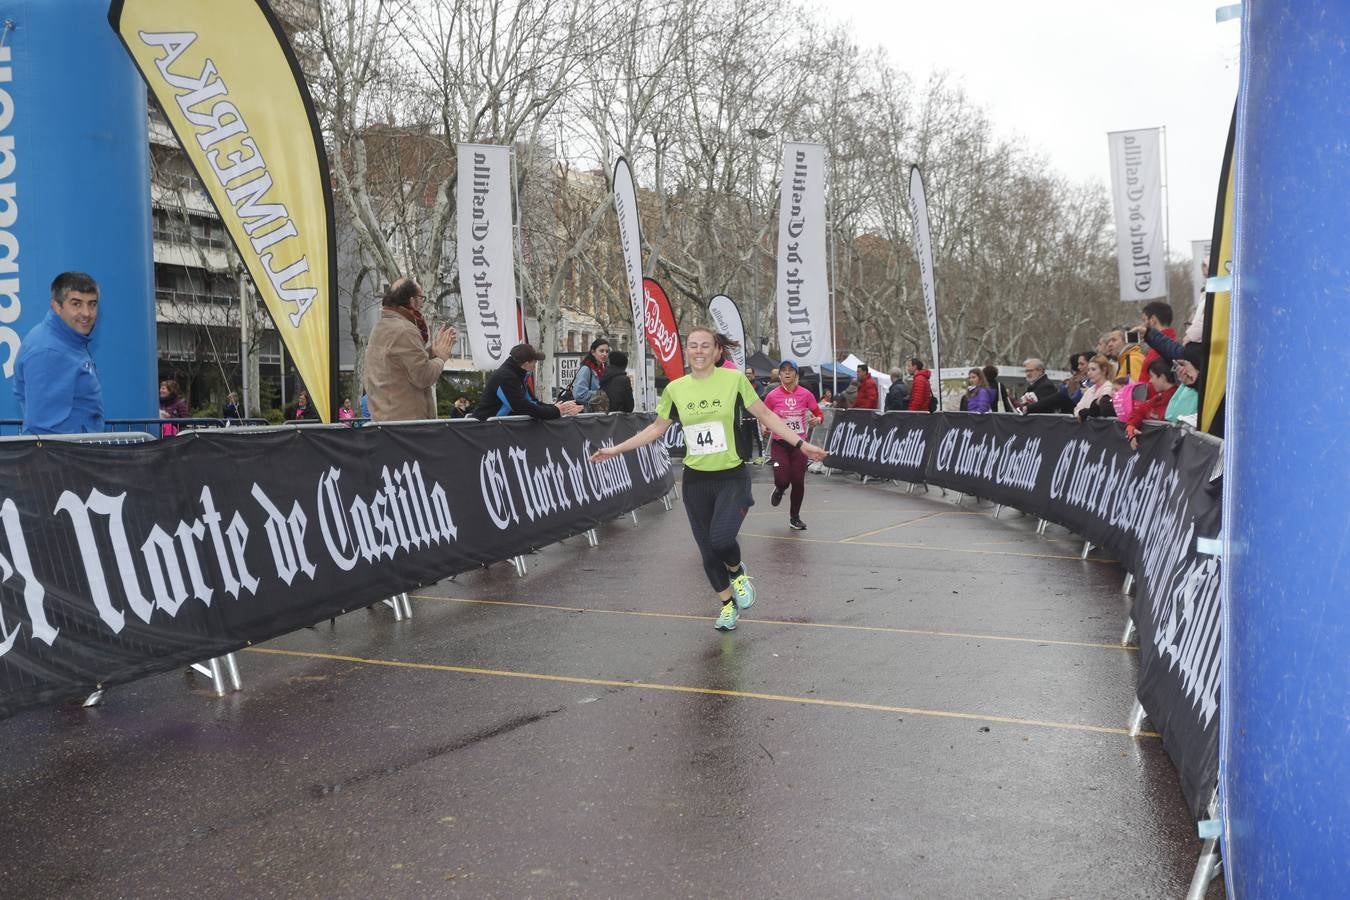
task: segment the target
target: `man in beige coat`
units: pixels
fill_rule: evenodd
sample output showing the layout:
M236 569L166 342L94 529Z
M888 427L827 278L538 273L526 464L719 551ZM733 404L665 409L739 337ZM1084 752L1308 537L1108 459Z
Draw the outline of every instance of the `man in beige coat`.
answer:
M456 331L448 326L441 327L428 349L426 325L420 313L423 296L420 286L411 279L403 278L394 282L383 297L380 318L371 333L366 350L364 381L371 421L394 421L436 419L435 384L440 375L457 339Z

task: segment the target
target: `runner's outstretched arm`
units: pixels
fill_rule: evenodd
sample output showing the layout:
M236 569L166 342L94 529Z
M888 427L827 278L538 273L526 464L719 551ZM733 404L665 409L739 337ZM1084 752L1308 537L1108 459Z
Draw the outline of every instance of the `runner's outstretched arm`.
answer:
M760 399L746 407L767 430L780 439L791 445L796 445L797 441L801 440L800 436L790 429L784 421L767 407ZM812 460L823 461L829 454L825 449L803 441L800 449Z
M616 457L625 452L650 443L662 437L671 424L670 420L657 416L653 422L637 434L620 444L610 447L602 447L596 450L590 457L592 462L598 462Z

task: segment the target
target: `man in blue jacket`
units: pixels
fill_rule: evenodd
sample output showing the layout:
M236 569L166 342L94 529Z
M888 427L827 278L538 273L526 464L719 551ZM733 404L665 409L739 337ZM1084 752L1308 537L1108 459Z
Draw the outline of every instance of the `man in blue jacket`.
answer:
M527 382L545 355L526 342L512 348L506 361L490 376L477 406L470 415L480 420L496 416L525 415L538 419L556 419L562 416L576 415L583 407L571 400L554 405L540 402L534 395Z
M26 434L59 434L104 431L103 401L97 369L88 348L98 315L99 289L93 278L82 272L63 272L51 284L51 308L43 320L26 334L15 363L14 388L23 418L22 432Z

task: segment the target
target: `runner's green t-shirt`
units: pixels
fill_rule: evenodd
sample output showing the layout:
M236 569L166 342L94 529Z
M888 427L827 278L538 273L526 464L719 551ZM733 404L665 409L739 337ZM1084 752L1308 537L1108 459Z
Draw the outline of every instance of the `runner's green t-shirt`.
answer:
M738 421L738 399L745 408L759 399L749 381L739 370L717 367L707 377L699 379L686 375L668 383L658 405L657 414L666 419L678 418L684 431L686 453L684 461L685 468L705 472L721 471L735 468L743 464L736 446L736 425Z

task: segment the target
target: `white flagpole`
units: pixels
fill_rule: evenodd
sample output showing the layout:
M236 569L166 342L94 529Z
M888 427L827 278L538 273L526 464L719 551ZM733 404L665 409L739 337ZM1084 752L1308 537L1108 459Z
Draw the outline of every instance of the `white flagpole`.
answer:
M830 362L832 369L832 395L837 395L837 374L838 356L836 344L837 327L836 290L836 238L833 215L833 177L832 176L827 190L827 220L829 231L829 276L828 293L830 309ZM833 176L833 164L830 172Z
M1170 275L1168 271L1168 264L1170 260L1170 185L1168 175L1168 164L1166 130L1166 126L1160 126L1160 133L1162 141L1162 160L1163 164L1162 189L1164 208L1163 224L1164 228L1164 280L1165 296L1170 297Z
M523 258L522 225L520 214L519 196L516 188L518 183L518 157L514 145L510 152L510 171L511 183L510 187L513 205L514 220L513 224L515 257L513 271L516 299L519 319L518 326L519 330L518 334L521 340L528 342L529 338L525 325L526 319L526 308L524 296ZM551 352L544 348L536 348L543 352Z

